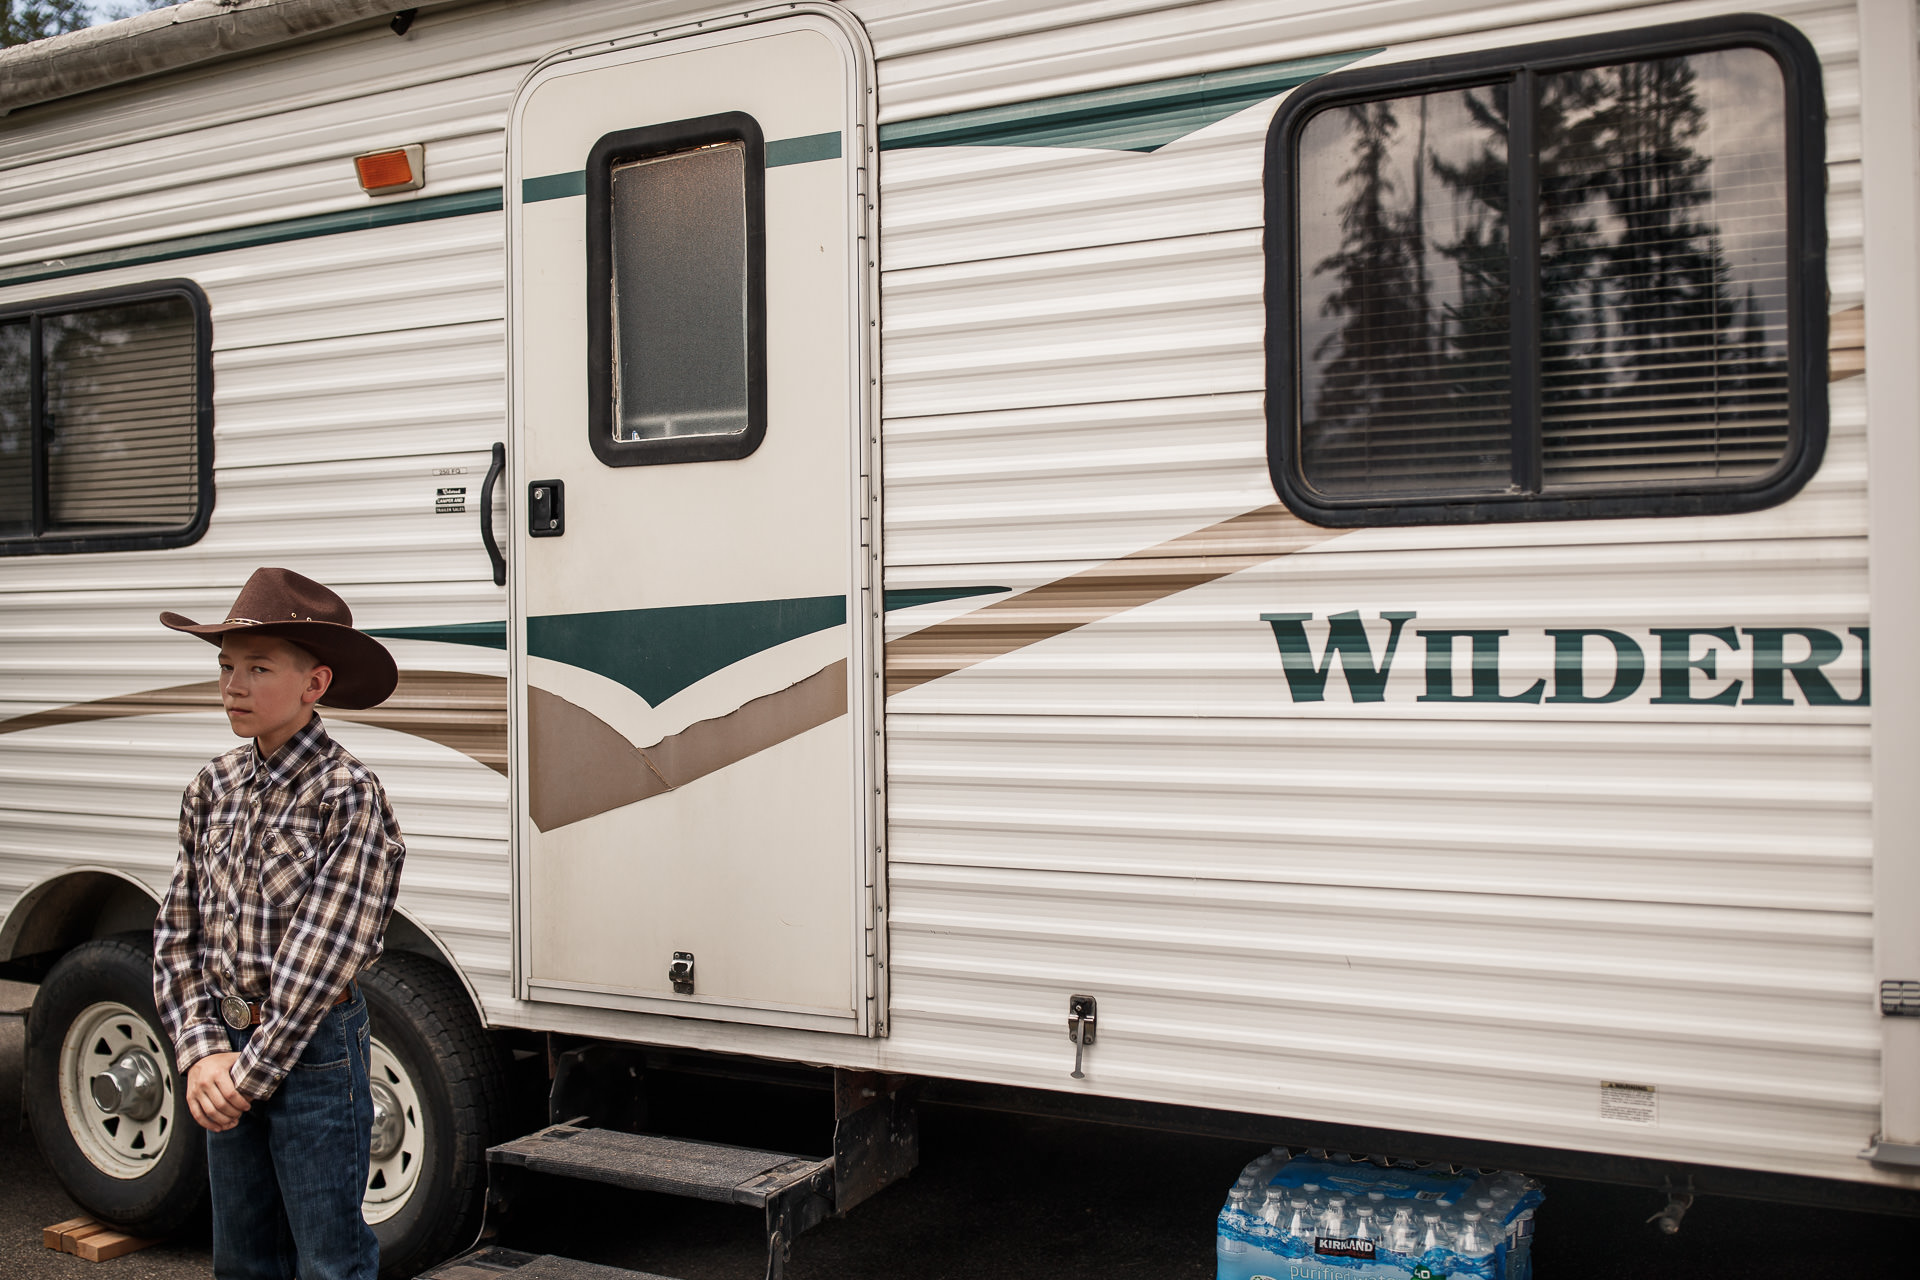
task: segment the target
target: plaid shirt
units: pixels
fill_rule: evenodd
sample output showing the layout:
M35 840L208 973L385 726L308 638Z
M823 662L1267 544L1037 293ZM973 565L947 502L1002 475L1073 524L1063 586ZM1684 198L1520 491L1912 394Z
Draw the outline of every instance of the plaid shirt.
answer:
M264 762L252 740L214 760L197 775L184 794L179 825L181 855L155 925L154 989L157 1009L175 1046L179 1070L210 1054L231 1051L217 1001L225 994L261 1001L261 1021L232 1073L238 1091L255 1100L270 1097L348 981L381 954L383 935L394 903L405 853L398 826L376 775L331 740L317 715Z

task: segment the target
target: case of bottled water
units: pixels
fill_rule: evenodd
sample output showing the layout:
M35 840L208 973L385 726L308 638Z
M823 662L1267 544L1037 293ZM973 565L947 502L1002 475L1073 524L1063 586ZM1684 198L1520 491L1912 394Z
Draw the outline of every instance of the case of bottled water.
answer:
M1540 1183L1518 1174L1432 1166L1314 1150L1296 1155L1279 1147L1246 1166L1217 1219L1217 1280L1531 1280L1530 1249L1534 1214L1543 1197Z

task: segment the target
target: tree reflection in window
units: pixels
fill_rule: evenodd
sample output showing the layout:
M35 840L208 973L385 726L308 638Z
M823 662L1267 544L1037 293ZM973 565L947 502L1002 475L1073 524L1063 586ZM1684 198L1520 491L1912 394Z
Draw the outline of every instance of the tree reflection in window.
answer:
M1479 86L1345 104L1312 115L1299 132L1299 461L1305 484L1331 499L1510 498L1593 491L1597 486L1692 488L1765 476L1781 467L1791 445L1787 393L1787 172L1782 69L1767 51L1742 47L1503 79ZM1532 294L1514 298L1512 218L1533 217L1523 278ZM1523 168L1509 156L1514 101L1530 112L1534 146ZM1527 183L1518 213L1508 192L1517 171ZM1516 300L1536 322L1515 335ZM1516 357L1529 377L1515 384Z

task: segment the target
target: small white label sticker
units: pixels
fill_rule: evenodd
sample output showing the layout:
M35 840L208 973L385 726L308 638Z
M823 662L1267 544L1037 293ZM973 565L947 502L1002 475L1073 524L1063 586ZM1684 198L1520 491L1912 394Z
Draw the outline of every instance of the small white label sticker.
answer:
M438 514L464 514L466 502L466 489L462 487L439 487L436 494L435 509Z
M1600 1115L1603 1120L1639 1125L1657 1125L1657 1094L1655 1086L1603 1081L1600 1085Z

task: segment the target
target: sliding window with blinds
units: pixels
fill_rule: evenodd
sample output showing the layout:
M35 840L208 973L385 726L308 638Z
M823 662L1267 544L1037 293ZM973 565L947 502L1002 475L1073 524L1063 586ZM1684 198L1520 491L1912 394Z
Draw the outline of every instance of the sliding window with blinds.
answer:
M1299 514L1345 526L1748 510L1785 499L1812 473L1824 441L1820 91L1817 62L1802 36L1772 19L1745 17L1419 63L1419 82L1391 66L1331 77L1283 107L1269 136L1269 446L1277 489Z
M0 312L0 554L174 546L193 540L205 525L210 491L210 397L206 309L198 290L175 284L166 287L60 299Z

